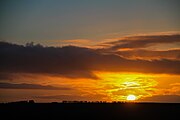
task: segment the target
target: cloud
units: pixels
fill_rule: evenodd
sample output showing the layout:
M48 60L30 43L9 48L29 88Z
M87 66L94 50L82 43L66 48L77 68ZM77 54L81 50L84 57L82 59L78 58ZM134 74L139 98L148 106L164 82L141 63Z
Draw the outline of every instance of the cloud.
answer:
M70 46L62 47L45 47L38 45L31 45L25 46L7 43L5 42L0 42L0 72L7 75L14 74L28 73L35 74L42 74L57 75L65 77L74 78L85 78L98 79L98 77L92 72L96 71L119 72L129 72L152 73L157 73L176 74L180 74L180 61L176 60L170 60L164 59L147 61L149 60L130 60L119 56L114 54L105 54L96 49L85 48L81 47Z
M0 85L0 89L35 89L50 90L72 90L70 88L60 87L56 87L48 85L44 85L34 84L20 83L22 84L8 83L2 83L1 81Z
M34 98L45 99L50 99L64 101L62 100L71 101L77 101L75 100L80 101L87 101L85 100L93 101L102 100L106 98L107 96L101 94L93 95L73 95L70 94L66 95L53 95L47 96L49 95L43 96L34 96Z
M13 80L14 76L13 74L9 75L8 73L0 73L0 80Z
M143 50L134 50L120 51L114 52L114 54L119 55L125 58L132 59L142 59L146 60L161 59L169 59L176 60L180 60L180 49L175 49L175 50L159 51Z
M174 83L170 84L170 86L175 86L180 87L180 83Z
M62 45L60 46L66 46L70 45L77 46L85 46L89 47L93 45L94 45L95 42L93 40L87 39L67 39L65 40L50 40L46 41L51 45L56 46Z
M180 34L176 34L178 33L174 34L169 34L165 35L167 34L157 35L149 35L133 36L121 38L122 39L114 41L110 42L107 42L103 44L102 43L102 47L103 45L107 48L105 49L112 50L116 50L128 48L133 49L141 48L145 48L159 44L165 43L168 44L176 43L180 43Z
M85 43L89 43L91 41L87 39L73 39L71 40L64 40L64 42L71 43L78 43L82 44Z
M52 96L36 96L36 98L46 99L50 99L63 100L68 100L66 101L75 100L87 100L87 98L79 95L56 95Z
M155 95L157 96L147 97L145 98L140 100L140 101L147 102L160 102L163 103L161 102L170 103L180 103L180 96L176 95Z
M18 45L2 42L0 42L0 57L3 59L0 59L0 72L3 73L25 73L44 74L48 74L61 75L66 77L75 78L97 78L94 75L86 65L87 64L85 63L89 61L88 58L92 55L90 54L94 54L91 49L77 47L69 46L60 48L52 47L33 46L34 45L24 46Z

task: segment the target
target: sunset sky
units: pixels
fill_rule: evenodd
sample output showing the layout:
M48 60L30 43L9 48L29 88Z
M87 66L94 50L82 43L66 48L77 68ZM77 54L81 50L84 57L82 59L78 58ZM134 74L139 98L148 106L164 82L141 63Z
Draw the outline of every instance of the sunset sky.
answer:
M134 95L139 102L176 102L180 103L180 16L180 0L1 0L0 3L0 96L0 102L7 102L34 99L37 102L47 102L67 100L99 101L126 101L129 95Z

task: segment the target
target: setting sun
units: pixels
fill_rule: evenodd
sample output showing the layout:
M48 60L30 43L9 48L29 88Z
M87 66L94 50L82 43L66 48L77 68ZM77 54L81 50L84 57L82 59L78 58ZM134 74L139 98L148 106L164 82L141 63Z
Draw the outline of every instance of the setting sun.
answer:
M129 95L126 97L128 98L126 99L131 101L136 100L136 96L134 95Z

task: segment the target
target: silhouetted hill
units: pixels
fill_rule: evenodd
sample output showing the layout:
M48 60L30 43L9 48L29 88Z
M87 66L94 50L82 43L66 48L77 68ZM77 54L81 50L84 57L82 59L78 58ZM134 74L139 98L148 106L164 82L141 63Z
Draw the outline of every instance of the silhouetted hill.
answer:
M35 103L31 102L24 103L22 102L16 103L0 104L0 109L1 117L5 117L7 119L11 118L22 119L52 119L52 120L56 119L61 120L73 119L96 120L103 120L105 119L112 120L116 119L121 120L128 119L133 120L137 120L141 119L146 120L156 120L161 119L178 120L180 119L179 114L180 116L180 104L176 103L55 103L57 102L49 103Z

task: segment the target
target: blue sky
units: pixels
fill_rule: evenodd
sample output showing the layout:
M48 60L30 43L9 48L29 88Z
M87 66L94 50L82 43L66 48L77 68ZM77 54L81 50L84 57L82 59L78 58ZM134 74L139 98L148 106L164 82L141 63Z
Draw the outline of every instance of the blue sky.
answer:
M0 23L0 39L11 42L22 44L32 41L43 44L48 45L50 41L59 40L84 39L88 39L96 43L105 39L109 39L133 34L159 32L176 31L180 31L180 17L178 13L180 4L179 0L15 0L1 0L0 9L1 20Z

